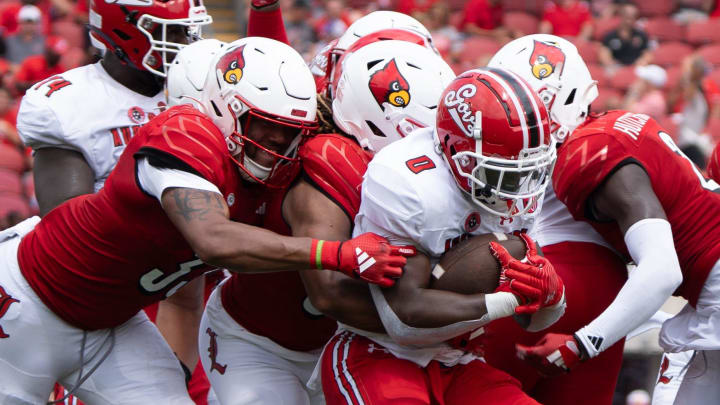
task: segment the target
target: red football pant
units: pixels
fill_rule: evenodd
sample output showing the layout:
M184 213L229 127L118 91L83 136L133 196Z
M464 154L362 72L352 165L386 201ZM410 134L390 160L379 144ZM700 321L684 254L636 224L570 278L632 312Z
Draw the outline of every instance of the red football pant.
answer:
M542 247L543 252L564 282L567 306L564 316L551 327L536 333L528 333L510 318L500 319L485 327L485 357L488 363L508 373L522 382L523 389L541 403L552 405L606 405L612 402L618 375L621 369L624 340L620 341L596 357L579 365L568 374L551 378L543 378L531 366L516 357L515 343L533 345L547 333L572 334L603 312L616 296L627 278L626 266L620 258L609 249L592 243L578 242L565 242Z
M466 365L446 367L435 361L423 368L410 361L397 358L383 347L362 336L349 332L342 332L331 339L322 356L322 384L327 405L471 405L475 404L492 405L540 405L523 393L517 380L479 360L473 361Z

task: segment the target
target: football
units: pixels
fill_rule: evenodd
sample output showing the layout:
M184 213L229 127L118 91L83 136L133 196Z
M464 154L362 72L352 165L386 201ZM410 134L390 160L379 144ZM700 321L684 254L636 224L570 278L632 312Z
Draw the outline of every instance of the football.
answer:
M449 291L465 294L484 293L491 293L497 288L501 269L500 264L491 252L489 243L495 241L505 247L512 256L521 260L526 254L526 247L523 241L517 236L500 233L491 233L472 237L459 243L444 254L437 265L433 268L430 286L433 289Z

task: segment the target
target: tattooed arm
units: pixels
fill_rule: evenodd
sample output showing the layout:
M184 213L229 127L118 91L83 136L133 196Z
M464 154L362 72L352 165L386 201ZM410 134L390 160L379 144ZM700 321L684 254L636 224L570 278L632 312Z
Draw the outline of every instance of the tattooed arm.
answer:
M229 220L229 208L219 193L188 188L167 188L162 195L162 205L169 218L183 235L200 259L209 264L239 272L265 272L291 270L308 267L310 262L311 238L285 237L264 229Z

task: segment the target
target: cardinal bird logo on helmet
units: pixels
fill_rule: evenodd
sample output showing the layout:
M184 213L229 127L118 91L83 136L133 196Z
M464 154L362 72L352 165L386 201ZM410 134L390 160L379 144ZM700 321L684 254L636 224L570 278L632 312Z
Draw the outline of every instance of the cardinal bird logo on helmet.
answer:
M224 81L230 84L237 84L241 79L243 75L243 69L245 65L245 61L243 56L243 52L245 45L232 50L224 55L219 61L216 67L223 72L223 77Z
M370 78L369 87L375 99L381 108L383 108L383 103L387 102L394 106L403 108L407 106L410 101L409 84L399 71L395 59L392 59L381 69L373 73Z
M541 80L546 78L553 74L556 70L561 75L565 59L565 54L560 48L549 43L535 40L534 43L534 49L532 55L530 56L529 63L531 65L532 73L535 77Z

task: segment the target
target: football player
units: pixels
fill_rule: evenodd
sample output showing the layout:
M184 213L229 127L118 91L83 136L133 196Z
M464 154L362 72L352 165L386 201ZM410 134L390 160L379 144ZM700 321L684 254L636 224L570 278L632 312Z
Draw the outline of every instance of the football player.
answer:
M355 219L354 234L371 230L399 242L415 245L421 253L408 261L404 275L392 289L370 289L386 333L364 330L341 323L339 331L325 348L321 367L323 389L328 404L444 403L449 404L538 404L522 391L516 379L487 365L472 343L489 321L519 313L533 314L529 328L539 330L558 319L564 308L563 286L550 264L530 248L528 267L520 275L511 272L496 293L465 295L429 289L431 269L445 251L470 235L519 231L530 228L535 220L533 212L542 198L555 158L555 148L551 140L546 109L526 84L511 73L498 69L467 71L452 81L442 94L437 106L436 126L418 129L410 135L383 148L370 163L363 182L360 209ZM444 342L463 334L453 347ZM497 256L507 258L498 246ZM337 97L344 91L339 85Z
M179 49L200 37L202 27L212 22L201 1L179 0L142 2L123 0L112 2L99 0L90 2L90 36L94 45L106 51L101 62L80 67L37 83L28 90L22 101L17 124L19 133L25 143L34 149L34 174L36 193L42 216L71 197L98 191L115 165L126 145L141 125L165 109L166 102L163 90L167 67ZM196 341L191 334L180 335L173 332L177 325L197 325L203 308L191 302L197 290L202 290L202 280L198 279L194 284L160 305L158 325L185 368L192 371L197 361ZM207 392L208 382L202 377L198 383Z
M720 336L712 324L720 314L718 296L720 245L717 231L720 219L720 197L716 192L720 187L715 181L706 179L674 143L671 136L649 116L625 111L611 111L586 118L567 138L558 151L558 161L553 177L553 187L558 199L564 204L575 219L587 222L625 259L637 264L610 305L598 316L574 332L548 334L533 346L519 348L522 355L545 374L552 374L572 369L582 361L595 358L644 322L673 294L686 298L689 302L680 313L663 324L659 343L666 352L697 351L687 372L695 378L684 378L674 403L693 404L716 402L720 399L720 387L716 382L720 376ZM573 97L585 97L587 93L580 87Z
M344 242L286 237L252 226L261 221L263 203L297 171L296 146L315 125L315 89L312 76L299 54L283 44L264 38L248 38L232 43L211 68L216 88L203 99L204 113L186 104L163 112L140 129L99 192L76 197L51 210L40 222L35 217L0 233L2 304L0 359L9 366L0 371L0 401L44 403L55 380L72 387L79 398L92 403L192 404L185 389L182 370L165 342L140 308L171 295L193 278L206 272L208 264L238 271L262 272L308 268L336 269L369 281L391 286L412 250L389 245L384 239L371 233ZM254 91L268 95L259 107L245 103L237 85L243 79L255 83ZM256 74L243 75L248 64L274 67ZM220 105L218 95L228 96ZM218 105L231 107L220 111ZM358 256L363 258L361 271Z
M379 331L383 329L366 285L339 274L335 276L307 270L298 273L256 274L234 274L209 299L200 330L200 348L202 363L221 403L248 404L252 403L323 404L322 391L305 388L323 347L334 334L338 320L362 329ZM434 119L436 103L444 87L454 76L448 65L436 54L422 46L405 41L388 40L368 44L345 53L343 80L355 86L342 92L342 103L332 105L332 116L323 117L325 122L334 120L370 150L378 150L385 144L402 138L406 132L398 132L397 124L409 134L408 123L431 125ZM267 203L262 226L280 233L320 238L345 239L350 238L354 218L360 203L359 188L371 154L363 150L353 138L334 133L323 133L307 140L299 149L302 171L294 183L278 192L275 198Z
M556 197L553 187L549 184L536 227L531 233L542 247L543 252L565 283L568 308L563 318L544 332L571 334L599 315L611 302L622 286L627 276L626 266L605 240L587 223L573 219L566 206ZM560 143L587 118L590 103L597 97L597 86L575 46L568 41L556 36L537 34L523 37L510 42L494 55L488 66L510 69L527 81L547 107L550 116L552 136ZM611 403L622 362L623 340L612 346L595 359L579 366L571 374L551 377L543 376L528 363L516 357L515 344L534 345L543 335L524 331L516 323L508 320L501 320L486 327L486 358L489 363L507 372L521 381L525 390L541 403L574 405L580 402L590 404L606 404ZM508 335L517 336L516 340L507 340ZM590 298L586 293L590 290L594 291Z

